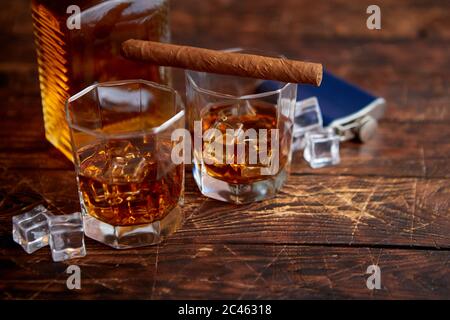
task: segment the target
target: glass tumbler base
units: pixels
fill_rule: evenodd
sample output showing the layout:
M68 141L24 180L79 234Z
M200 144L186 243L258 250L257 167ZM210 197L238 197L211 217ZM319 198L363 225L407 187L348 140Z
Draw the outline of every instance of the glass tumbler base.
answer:
M201 170L201 165L194 165L193 170L193 176L202 194L210 198L222 201L238 204L245 204L257 201L260 201L274 197L282 187L288 176L287 169L281 170L277 175L269 176L266 179L247 184L234 184L209 176L206 172Z
M182 224L184 219L181 207L176 207L162 219L151 223L131 226L114 226L97 219L87 214L86 210L82 210L84 217L84 231L86 236L117 249L124 249L133 248L151 245L159 243L167 237L175 232Z

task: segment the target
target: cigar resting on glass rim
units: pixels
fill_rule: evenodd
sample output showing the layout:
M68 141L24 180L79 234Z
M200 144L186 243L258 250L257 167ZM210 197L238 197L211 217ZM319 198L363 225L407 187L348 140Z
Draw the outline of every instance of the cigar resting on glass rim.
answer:
M311 84L319 87L322 80L323 69L321 64L287 59L283 58L276 58L257 55L222 51L156 42L130 39L122 43L122 53L127 59L146 61L156 65L176 67L186 69L198 71L232 75L263 79L275 80L285 82Z

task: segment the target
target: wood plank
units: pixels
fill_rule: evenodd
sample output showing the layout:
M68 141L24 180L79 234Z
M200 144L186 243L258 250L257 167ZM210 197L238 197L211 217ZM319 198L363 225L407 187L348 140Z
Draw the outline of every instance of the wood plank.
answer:
M419 251L375 248L358 248L314 247L279 245L205 244L167 242L158 246L122 251L108 249L91 241L87 241L88 257L61 263L52 263L47 248L39 250L31 256L19 250L17 246L9 246L12 240L1 237L1 242L8 245L0 249L0 298L7 299L177 299L295 299L316 298L411 299L449 298L450 276L448 269L449 251ZM66 286L67 275L64 270L71 264L77 264L81 269L81 290L68 290ZM367 267L372 264L381 267L381 289L372 291L366 287Z
M215 200L205 200L185 226L176 236L182 241L192 237L199 242L228 242L308 244L390 245L437 247L450 247L450 237L447 231L450 229L450 212L449 207L450 181L437 179L432 181L416 179L342 177L293 175L279 196L275 199L244 206L237 206L226 204L219 205Z
M355 2L344 0L329 2L301 0L269 1L260 1L256 4L252 2L235 0L226 1L216 0L197 6L195 0L175 2L172 8L172 27L174 34L183 39L191 39L198 42L208 38L210 43L215 40L222 41L228 41L233 37L245 37L249 39L256 34L263 34L279 39L289 39L296 40L301 37L309 39L366 38L379 40L388 39L413 39L417 38L450 39L450 23L447 16L448 6L444 1L430 1L386 0L378 4L382 13L382 32L372 32L366 28L366 8L374 2L367 0Z
M302 152L295 152L293 162L293 172L298 173L320 174L353 175L364 176L362 175L397 177L444 178L450 177L450 139L450 126L445 123L399 123L382 121L375 136L368 142L364 144L356 142L345 142L341 144L341 163L336 166L319 169L312 169L304 162Z
M240 206L223 203L201 196L190 174L186 182L186 205L185 214L190 217L180 231L172 239L180 244L191 241L198 243L245 243L367 245L444 248L450 248L450 179L432 179L368 177L313 175L293 174L280 194L274 199ZM4 182L0 190L3 194L0 209L0 229L5 236L10 234L10 218L24 207L44 201L60 212L67 213L80 210L74 172L70 171L30 171L4 171ZM22 199L23 195L33 200L27 202Z
M244 2L237 0L212 0L199 6L195 0L171 1L172 17L172 28L175 34L193 39L206 30L224 35L218 31L238 27L234 22L239 21L240 31L244 33L276 33L281 36L287 33L319 38L375 36L367 32L366 23L366 8L372 3L368 0L361 1L357 3L347 0L338 0L331 3L313 2L308 0L260 1L257 6L250 2ZM376 37L410 39L428 37L439 39L450 39L449 24L446 13L449 4L440 0L424 1L393 0L385 0L379 4L382 12L382 27L385 33ZM30 5L28 1L20 0L10 2L5 4L5 10L0 11L0 24L5 25L0 34L30 34L31 23L30 15Z
M296 152L293 159L292 172L297 173L340 175L400 177L435 178L441 179L450 177L450 142L446 137L450 136L450 127L447 123L439 122L423 123L419 125L415 123L399 123L383 121L380 125L376 136L366 144L362 144L355 142L346 142L341 145L341 163L337 166L319 169L311 169L303 159L302 152ZM61 153L54 148L45 140L40 113L36 112L33 120L31 113L28 121L18 121L20 115L4 119L3 124L0 129L0 167L12 169L63 169L72 170L73 166Z

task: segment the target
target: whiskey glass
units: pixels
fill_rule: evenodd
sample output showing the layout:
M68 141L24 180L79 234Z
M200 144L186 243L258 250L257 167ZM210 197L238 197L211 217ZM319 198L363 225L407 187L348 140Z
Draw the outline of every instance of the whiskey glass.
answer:
M171 154L174 143L171 139L172 132L177 129L185 129L184 106L178 93L169 87L144 80L126 80L95 84L69 98L66 105L66 113L71 135L71 141L86 236L118 249L143 246L157 243L175 231L184 222L182 207L184 196L184 162L173 162Z
M292 136L297 88L296 84L279 82L276 90L264 91L261 85L264 80L192 71L186 71L187 123L192 136L193 152L193 176L202 194L213 199L239 204L249 203L273 197L282 187L288 176L292 154ZM250 52L240 49L232 49L244 53Z

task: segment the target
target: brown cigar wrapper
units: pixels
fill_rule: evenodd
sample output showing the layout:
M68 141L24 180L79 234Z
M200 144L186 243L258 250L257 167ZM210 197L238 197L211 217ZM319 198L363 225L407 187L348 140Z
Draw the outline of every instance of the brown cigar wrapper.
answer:
M305 83L320 86L322 79L323 69L321 64L279 58L275 58L256 55L221 51L156 42L130 39L126 41L122 44L122 52L125 57L133 60L138 60L147 61L153 64L164 66L168 66L204 72L207 72L281 81L295 83Z

